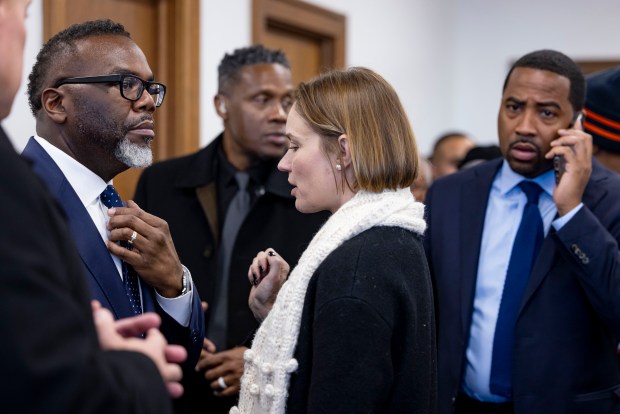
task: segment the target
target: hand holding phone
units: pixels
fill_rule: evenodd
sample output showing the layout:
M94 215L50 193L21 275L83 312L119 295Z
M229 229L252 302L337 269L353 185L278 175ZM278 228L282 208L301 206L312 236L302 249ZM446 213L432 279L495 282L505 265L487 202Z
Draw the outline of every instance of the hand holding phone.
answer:
M555 179L556 185L559 184L561 178L565 171L566 161L564 157L560 155L555 155L553 158L553 166L555 174ZM582 114L581 112L577 112L574 117L573 121L567 128L572 128L576 126L581 129L581 124Z

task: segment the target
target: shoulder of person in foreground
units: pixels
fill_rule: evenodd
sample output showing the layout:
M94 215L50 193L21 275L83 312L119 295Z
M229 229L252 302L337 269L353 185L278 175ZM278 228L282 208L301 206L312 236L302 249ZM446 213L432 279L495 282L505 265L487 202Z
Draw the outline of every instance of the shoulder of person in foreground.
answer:
M0 261L2 265L2 286L0 290L0 328L4 333L2 341L2 365L7 375L3 375L0 388L4 407L9 412L156 412L167 413L171 411L169 398L156 367L146 356L133 352L104 352L99 347L90 309L88 288L82 272L82 267L60 213L42 185L17 154L8 152L8 147L0 149L0 191L6 198L0 206L0 224L4 230L0 238Z

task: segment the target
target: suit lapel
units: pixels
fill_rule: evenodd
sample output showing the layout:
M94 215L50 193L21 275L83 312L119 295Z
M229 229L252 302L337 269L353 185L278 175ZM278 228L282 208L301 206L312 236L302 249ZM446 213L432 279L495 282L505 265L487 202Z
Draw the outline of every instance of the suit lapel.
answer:
M100 289L105 300L117 319L133 315L121 278L107 248L90 216L77 195L61 171L49 155L32 137L24 150L23 155L32 161L34 170L47 185L50 191L65 213L70 230L82 260L88 272Z
M552 227L543 242L541 248L535 261L526 288L520 309L522 310L545 278L549 273L553 265L557 259L557 250L555 247L555 242L553 239L554 228Z

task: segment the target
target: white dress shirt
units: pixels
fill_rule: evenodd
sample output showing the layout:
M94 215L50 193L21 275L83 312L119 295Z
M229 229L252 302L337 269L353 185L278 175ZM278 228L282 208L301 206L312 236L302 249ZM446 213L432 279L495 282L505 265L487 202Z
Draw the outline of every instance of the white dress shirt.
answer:
M54 161L60 169L83 204L100 234L104 243L109 239L109 233L106 227L109 219L107 212L108 208L102 203L99 196L112 181L107 183L94 173L76 160L41 137L35 136L36 140ZM156 300L165 312L181 325L187 327L190 321L193 297L193 289L176 298L166 298L162 296L154 289L156 294ZM116 266L119 277L123 278L121 261L117 256L110 254ZM191 275L187 286L192 286ZM138 278L138 284L142 284L141 278ZM142 298L142 289L140 293Z
M527 199L518 184L526 178L514 172L505 160L493 181L484 223L477 275L474 303L469 342L466 354L466 365L463 386L464 393L478 400L488 402L507 402L505 398L492 394L489 386L494 336L505 279L512 248ZM551 225L558 231L580 210L582 203L563 217L553 220L558 211L552 197L555 186L554 171L551 170L531 180L541 186L544 191L540 195L538 206L542 217L545 237L548 233Z

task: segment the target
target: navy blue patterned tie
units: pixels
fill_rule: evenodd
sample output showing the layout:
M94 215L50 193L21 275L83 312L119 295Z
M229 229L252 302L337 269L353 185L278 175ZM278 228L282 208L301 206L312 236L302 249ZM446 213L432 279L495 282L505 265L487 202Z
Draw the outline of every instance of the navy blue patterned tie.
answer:
M519 185L527 197L527 201L513 246L508 267L496 326L493 346L490 382L491 393L512 399L512 364L514 340L514 335L516 320L531 271L544 237L543 221L538 206L539 197L543 190L538 184L530 181L522 181Z
M135 315L142 313L139 286L137 276L133 270L129 270L125 262L121 261L122 265L123 281L126 292L132 309ZM100 198L103 204L108 208L119 207L124 207L124 204L116 190L112 185L108 185L105 190L101 193ZM120 245L131 250L131 246L126 242L120 242Z

